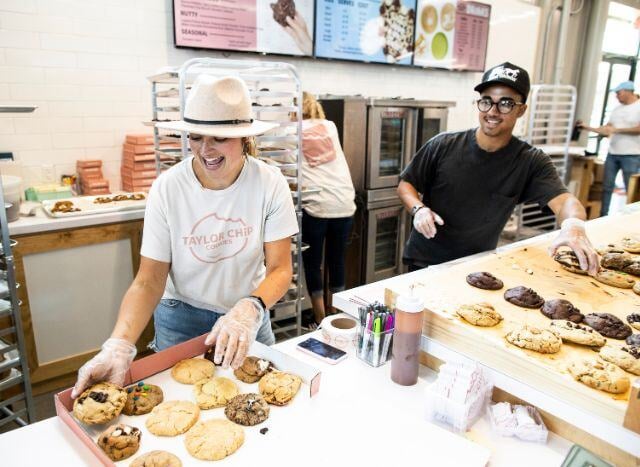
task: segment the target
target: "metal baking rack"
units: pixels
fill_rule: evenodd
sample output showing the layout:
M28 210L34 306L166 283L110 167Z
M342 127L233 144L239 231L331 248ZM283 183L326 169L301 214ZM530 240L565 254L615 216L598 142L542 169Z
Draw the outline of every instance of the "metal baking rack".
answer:
M576 88L569 85L542 85L533 85L529 105L529 115L526 134L523 139L533 146L542 150L549 155L560 176L564 183L568 183L571 159L569 155L569 145L575 116L576 100ZM543 211L537 204L525 203L516 208L517 227L515 240L519 240L557 228L555 215L547 210Z
M253 117L264 121L277 122L279 126L267 134L255 138L258 158L280 169L289 183L296 211L299 229L301 229L303 195L318 192L318 187L301 187L301 159L302 87L295 67L287 63L249 60L236 60L205 58L196 58L186 62L180 67L170 68L148 78L152 85L152 119L143 124L153 127L157 174L190 155L187 132L178 133L156 128L154 124L159 121L181 119L187 96L193 81L198 74L205 73L217 76L236 76L243 79L249 88L252 101ZM283 298L271 308L271 320L276 337L287 337L289 333L302 334L301 313L304 296L300 279L302 267L302 251L308 247L301 242L301 234L292 237L293 278L291 285ZM180 147L169 147L161 143L172 143Z
M1 234L0 245L0 427L12 423L18 426L24 426L35 421L34 408L28 363L25 348L23 328L17 291L19 285L16 281L14 259L12 250L17 244L16 240L10 240L6 210L3 207L0 211L0 230ZM4 194L0 178L0 206L4 206Z

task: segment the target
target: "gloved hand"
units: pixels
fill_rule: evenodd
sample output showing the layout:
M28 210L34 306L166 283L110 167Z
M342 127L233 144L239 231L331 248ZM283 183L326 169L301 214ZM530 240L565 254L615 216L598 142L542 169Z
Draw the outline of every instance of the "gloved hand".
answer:
M584 221L576 218L568 218L563 221L561 225L561 229L559 234L549 247L549 253L552 257L561 246L567 246L573 250L579 260L581 269L587 271L592 276L598 273L600 268L598 256L594 248L586 235Z
M248 298L243 298L238 301L228 312L217 320L210 333L205 340L206 346L215 344L214 361L217 365L222 362L223 368L231 367L237 370L242 364L250 347L254 342L263 317L263 312L253 300Z
M123 339L117 338L109 338L102 346L101 351L90 360L85 363L78 371L78 379L70 396L74 399L80 395L83 391L93 383L107 381L122 386L124 382L126 373L130 366L137 352L136 346Z
M417 211L413 219L413 225L416 230L427 238L429 239L434 238L437 232L436 223L440 225L444 225L444 222L441 217L426 206Z

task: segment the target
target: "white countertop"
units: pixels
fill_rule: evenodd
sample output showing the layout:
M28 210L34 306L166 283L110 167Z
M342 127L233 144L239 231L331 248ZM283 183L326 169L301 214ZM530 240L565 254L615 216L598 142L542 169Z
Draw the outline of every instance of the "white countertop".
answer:
M144 209L129 210L97 214L93 214L61 218L51 218L45 214L42 208L37 208L35 216L21 217L19 220L8 223L10 235L22 235L75 228L137 220L144 218Z
M426 422L423 417L425 387L435 379L435 373L422 366L418 385L403 387L392 383L389 377L390 364L374 369L358 360L351 351L348 359L336 365L330 365L296 350L295 344L309 335L278 344L276 348L320 369L323 374L319 393L306 406L307 413L301 412L295 427L291 426L285 436L277 437L273 434L273 444L267 444L267 449L256 449L255 462L268 465L299 465L310 466L343 465L355 462L371 465L415 465L419 459L426 465L449 466L481 466L486 464L488 459L491 466L519 466L560 465L571 445L565 440L552 434L547 445L525 442L512 438L502 438L492 433L486 419L479 420L470 432L463 436L452 433L436 425ZM69 466L96 465L96 461L88 450L56 416L35 424L0 435L0 449L3 465L18 467L44 464ZM215 465L237 465L233 455ZM182 459L186 467L190 459ZM121 462L127 466L131 459Z

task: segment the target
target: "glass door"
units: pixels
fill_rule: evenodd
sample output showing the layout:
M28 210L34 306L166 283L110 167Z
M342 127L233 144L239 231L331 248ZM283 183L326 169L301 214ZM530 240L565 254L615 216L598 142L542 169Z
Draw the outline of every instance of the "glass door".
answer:
M448 109L438 108L421 108L418 124L418 133L416 151L420 149L431 138L446 130Z
M366 253L365 282L369 283L400 274L402 270L401 256L404 245L405 234L404 209L400 204L395 206L372 209L367 212L367 249Z
M394 187L399 184L399 176L404 167L405 163L412 154L415 147L412 140L414 132L414 110L409 108L383 108L371 107L369 113L368 156L367 161L367 189Z

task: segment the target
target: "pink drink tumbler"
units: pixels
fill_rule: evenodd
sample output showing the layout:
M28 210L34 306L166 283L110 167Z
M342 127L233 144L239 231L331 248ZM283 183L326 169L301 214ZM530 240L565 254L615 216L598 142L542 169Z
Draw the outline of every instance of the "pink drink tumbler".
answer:
M399 296L396 304L391 367L391 380L398 384L408 386L416 384L418 377L420 345L422 331L424 303L419 298L411 296Z

